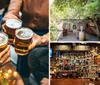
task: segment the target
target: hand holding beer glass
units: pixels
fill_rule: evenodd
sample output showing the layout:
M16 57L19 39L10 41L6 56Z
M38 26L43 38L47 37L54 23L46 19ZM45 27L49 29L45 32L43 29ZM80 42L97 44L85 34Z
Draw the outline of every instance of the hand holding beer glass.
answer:
M31 29L23 27L21 29L22 23L22 21L18 19L9 19L5 21L7 22L1 27L3 27L3 31L8 35L8 40L9 44L15 44L15 52L19 55L23 55L21 56L26 55L27 55L29 50L35 47L36 46L41 44L42 37L41 37L34 33L34 38L33 35L33 31Z
M4 65L5 63L10 61L10 56L9 58L10 54L10 51L8 43L8 36L4 33L0 33L0 66Z
M13 44L13 42L15 35L15 30L21 28L22 24L22 21L17 19L8 19L7 21L6 19L6 23L1 27L3 27L3 31L7 34L9 39L8 40L9 43L12 44Z

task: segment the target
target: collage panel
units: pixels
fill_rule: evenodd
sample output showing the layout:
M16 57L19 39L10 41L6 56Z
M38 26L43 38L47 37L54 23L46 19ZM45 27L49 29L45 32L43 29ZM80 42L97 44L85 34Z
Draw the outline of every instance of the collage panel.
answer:
M50 43L50 85L100 85L100 44L99 42L97 43L93 43L77 42L71 43L73 42L65 43L60 43L54 42L56 43L51 42L53 43Z
M50 6L50 40L53 41L99 41L100 39L100 0L52 0L52 4Z
M51 0L52 2L50 5L50 41L51 39L50 46L50 85L100 85L100 57L99 59L100 50L99 46L100 46L100 6L100 0Z
M49 0L0 0L0 85L49 85Z

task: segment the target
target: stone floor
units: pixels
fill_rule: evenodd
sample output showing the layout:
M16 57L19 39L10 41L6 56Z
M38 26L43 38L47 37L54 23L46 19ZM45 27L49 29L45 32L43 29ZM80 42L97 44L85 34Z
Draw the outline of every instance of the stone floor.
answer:
M67 36L63 36L62 34L58 40L59 41L79 41L78 36L78 34L70 32L69 32ZM99 41L100 39L96 36L90 35L86 33L85 32L86 41Z

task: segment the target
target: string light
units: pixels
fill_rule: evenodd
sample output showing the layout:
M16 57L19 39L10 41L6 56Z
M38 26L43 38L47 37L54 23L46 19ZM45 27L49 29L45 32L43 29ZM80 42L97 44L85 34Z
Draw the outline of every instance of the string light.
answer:
M7 85L15 85L18 73L16 71L12 72L14 71L10 69L6 71L7 70L4 69L0 70L0 82L3 82L4 79L7 79L5 80Z
M17 77L17 72L14 72L13 75L15 77Z
M9 68L8 73L12 73L12 70L10 69Z

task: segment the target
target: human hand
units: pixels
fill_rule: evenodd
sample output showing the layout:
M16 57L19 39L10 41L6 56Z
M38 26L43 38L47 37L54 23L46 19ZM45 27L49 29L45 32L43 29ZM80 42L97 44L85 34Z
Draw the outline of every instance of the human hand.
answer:
M0 65L1 65L9 61L10 61L10 47L9 45L6 49L1 52L0 53Z
M34 33L32 40L32 42L30 46L29 45L29 50L30 50L36 46L43 46L48 44L49 40L47 36L46 35L42 36L40 36Z
M42 37L41 35L41 45L48 45L49 41L49 37L47 35L43 35Z
M11 19L19 19L19 18L17 14L16 15L12 13L9 12L8 11L2 19L1 24L4 31L5 27L5 24L6 20Z
M29 47L29 51L30 50L36 46L40 45L41 43L41 37L38 35L34 33L33 36L31 44Z
M18 15L16 13L16 15L12 13L8 12L7 12L3 18L2 20L3 24L6 20L11 19L19 19Z
M2 29L5 34L6 32L6 27L5 23L3 24L2 25Z
M41 81L41 85L49 85L49 79L47 78L43 78Z

